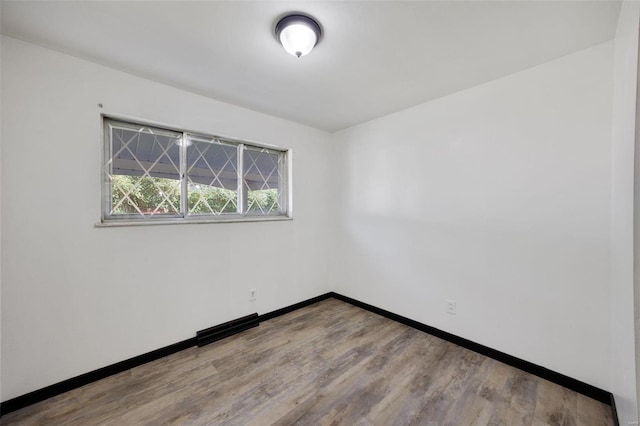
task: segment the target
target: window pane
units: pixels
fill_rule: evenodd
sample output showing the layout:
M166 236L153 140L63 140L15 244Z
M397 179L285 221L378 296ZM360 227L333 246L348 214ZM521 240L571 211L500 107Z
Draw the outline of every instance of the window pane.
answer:
M237 147L232 145L224 144L214 139L210 141L204 141L196 139L191 139L187 148L188 207L189 215L234 213L238 213L238 200Z
M179 134L156 132L148 127L141 127L130 128L111 127L111 157L108 161L107 168L111 185L111 202L110 215L131 214L144 216L163 215L180 215L180 193L179 148L181 141Z
M283 201L284 195L282 190L284 181L282 173L284 169L284 155L283 153L266 149L259 149L247 148L245 152L244 159L245 170L244 177L244 183L247 189L247 209L249 213L258 214L277 214L284 211Z

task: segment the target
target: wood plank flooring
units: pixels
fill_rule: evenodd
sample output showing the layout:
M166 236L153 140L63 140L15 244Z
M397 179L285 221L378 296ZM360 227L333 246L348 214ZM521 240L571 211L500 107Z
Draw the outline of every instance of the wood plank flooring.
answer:
M6 415L0 421L5 425L326 425L613 425L610 407L549 382L463 348L335 299L329 299L263 323L258 327L201 348L193 348L113 376Z

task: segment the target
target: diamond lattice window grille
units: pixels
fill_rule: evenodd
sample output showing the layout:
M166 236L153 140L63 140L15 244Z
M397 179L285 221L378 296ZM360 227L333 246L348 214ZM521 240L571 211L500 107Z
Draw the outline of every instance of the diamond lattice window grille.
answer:
M158 131L148 127L139 127L111 126L111 154L107 159L105 170L112 187L109 215L130 215L148 217L156 215L169 216L180 216L180 186L179 145L180 135Z
M287 152L223 138L182 132L105 118L105 152L104 173L103 220L168 218L182 220L208 218L236 218L241 220L246 216L287 216L288 170Z
M265 148L260 149L250 148L246 147L244 155L244 159L245 169L243 181L247 191L247 213L254 214L268 215L281 213L284 209L282 185L284 181L283 172L283 153Z
M187 149L188 208L189 215L200 215L205 214L218 215L228 213L238 213L238 163L237 147L214 139L207 141L192 139Z

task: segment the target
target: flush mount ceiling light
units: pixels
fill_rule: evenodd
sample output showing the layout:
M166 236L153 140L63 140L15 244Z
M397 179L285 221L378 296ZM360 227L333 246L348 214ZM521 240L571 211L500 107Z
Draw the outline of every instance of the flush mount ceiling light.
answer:
M297 14L291 14L282 18L277 24L275 28L276 36L286 51L292 55L299 57L306 55L313 49L318 42L321 35L321 28L316 20L308 16Z

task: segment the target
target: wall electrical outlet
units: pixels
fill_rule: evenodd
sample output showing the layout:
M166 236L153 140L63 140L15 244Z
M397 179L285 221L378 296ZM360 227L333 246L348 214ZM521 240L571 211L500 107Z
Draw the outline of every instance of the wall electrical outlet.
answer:
M251 301L255 301L256 299L256 289L254 288L250 289L249 290L249 300Z
M446 300L447 304L447 313L449 314L456 315L456 301L452 300Z

